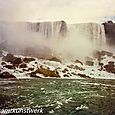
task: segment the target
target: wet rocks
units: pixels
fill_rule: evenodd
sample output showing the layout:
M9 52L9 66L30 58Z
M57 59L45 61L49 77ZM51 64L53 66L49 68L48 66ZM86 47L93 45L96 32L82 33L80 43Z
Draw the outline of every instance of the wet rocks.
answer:
M111 70L112 71L110 72L115 74L115 68L112 68Z
M85 56L85 60L88 61L93 61L93 58L87 56L86 58Z
M114 63L114 61L109 61L108 64L114 66L115 61Z
M82 71L86 70L85 69L76 65L75 64L74 69Z
M67 67L73 69L77 70L84 71L85 69L76 65L70 64L72 65L67 65Z
M113 56L113 53L107 51L101 50L103 51L99 51L97 50L93 52L93 56L98 59L102 58L100 57L102 56L106 56L104 55L111 57L109 56Z
M111 62L108 62L108 64L104 66L105 70L106 71L110 73L114 73L115 75L115 66L113 61L109 61Z
M16 77L8 72L4 72L0 74L0 78L5 78L3 79L8 78L16 78Z
M99 66L103 66L104 64L103 63L99 63Z
M35 74L34 75L38 73L44 75L46 77L60 77L60 76L57 71L53 70L46 69L42 67L40 68L39 68L33 73L31 74Z
M65 73L69 71L66 67L64 70L61 71L64 73Z
M99 63L99 66L102 67L98 70L102 71L103 69L104 64L103 63Z
M53 61L54 61L62 63L61 62L61 60L56 57L52 57L52 58L48 60Z
M65 77L71 77L67 74L62 75Z
M16 58L13 54L7 54L7 55L3 57L3 61L10 62L12 63Z
M99 51L97 50L93 52L93 56L98 59L102 57L100 56L105 56L105 55L109 56L113 56L113 53L107 51L101 50L103 51Z
M73 69L74 67L74 65L72 63L71 65L67 65L67 67Z
M28 66L24 63L23 63L19 65L19 68L26 68Z
M71 73L71 74L76 76L77 74L78 73L72 72Z
M7 55L3 57L3 61L9 62L14 65L17 66L22 63L22 62L21 58L16 57L12 54L7 54Z
M7 68L8 69L15 69L15 66L11 65L4 65L3 67Z
M27 58L27 57L22 60L26 63L28 63L36 60L33 58Z
M21 58L17 58L12 62L14 65L18 65L22 63L22 62Z
M105 55L109 56L113 56L113 53L106 51L101 51L101 56L105 56Z
M85 60L86 60L85 64L89 66L93 66L94 64L93 60L94 62L93 58L89 57L86 57Z
M95 65L94 64L94 62L90 61L86 61L86 65L91 66Z
M1 62L1 65L6 65L6 62Z
M90 77L84 74L78 73L77 75L83 78L90 78Z
M81 61L77 60L75 60L75 63L80 63L82 66L83 64Z

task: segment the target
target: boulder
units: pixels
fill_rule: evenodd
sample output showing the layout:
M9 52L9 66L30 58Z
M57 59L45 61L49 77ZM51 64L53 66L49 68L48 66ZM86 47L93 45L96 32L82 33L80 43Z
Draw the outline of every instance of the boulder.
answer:
M73 75L77 75L77 73L73 72L70 73Z
M103 66L104 64L103 63L99 63L99 66Z
M74 67L74 65L72 63L71 65L67 65L67 67L73 69Z
M13 60L12 64L14 65L18 65L22 63L22 62L21 58L15 58L17 59Z
M69 75L67 74L62 75L65 77L69 77Z
M106 51L101 51L101 56L105 56L105 55L109 56L113 56L113 53Z
M17 66L22 63L22 62L21 58L16 57L12 54L7 54L7 55L3 57L3 60L7 62L9 62L16 66Z
M26 68L28 66L24 63L23 63L19 65L19 68Z
M112 71L110 72L115 74L115 68L112 68L111 70Z
M3 79L8 78L17 78L15 76L7 72L4 72L0 74L0 78L5 78Z
M114 73L115 75L115 68L110 66L111 65L106 65L104 66L105 70L106 71L110 73Z
M86 70L85 69L81 67L79 67L76 65L75 64L74 69L82 71Z
M8 55L4 56L2 60L6 61L7 62L11 62L11 63L17 58L12 54L6 54Z
M15 66L11 65L4 65L3 67L10 69L15 69Z
M64 73L65 73L69 71L66 67L64 70L61 71Z
M114 66L115 61L114 63L114 61L109 61L108 64Z
M98 70L102 71L103 69L104 64L103 63L99 63L99 66L102 67Z
M55 71L47 69L40 67L42 68L38 68L35 72L37 75L37 73L42 74L46 77L60 77L60 76L57 71L53 70Z
M61 62L61 60L56 57L52 57L52 58L48 60L53 61L54 61L62 63Z
M36 60L33 58L27 58L27 57L22 60L26 63L28 63Z
M114 73L115 75L115 68L114 61L113 63L112 61L107 63L109 64L104 66L105 70L106 71L110 73Z
M93 61L93 58L87 56L86 58L85 56L85 60L88 61Z
M90 78L90 77L84 74L78 73L77 75L84 78Z
M104 51L99 51L97 50L93 52L93 56L98 59L102 58L101 57L101 56L105 56L105 55L109 56L113 56L113 53L106 51L102 50Z
M83 64L81 61L77 60L75 60L75 63L80 63L82 66Z
M94 62L90 61L86 61L86 65L91 66L95 65L94 64Z
M1 62L1 65L6 65L6 62Z

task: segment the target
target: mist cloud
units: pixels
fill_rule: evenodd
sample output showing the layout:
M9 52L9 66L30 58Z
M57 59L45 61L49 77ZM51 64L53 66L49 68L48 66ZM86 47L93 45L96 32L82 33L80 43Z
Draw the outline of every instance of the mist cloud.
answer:
M98 1L92 0L71 0L73 1L69 0L48 0L42 1L44 0L0 0L0 20L17 21L23 21L27 20L30 21L49 20L60 20L62 19L68 22L69 23L85 22L90 21L97 21L105 19L103 18L105 17L114 16L115 10L115 6L114 8L115 2L114 0L96 0Z

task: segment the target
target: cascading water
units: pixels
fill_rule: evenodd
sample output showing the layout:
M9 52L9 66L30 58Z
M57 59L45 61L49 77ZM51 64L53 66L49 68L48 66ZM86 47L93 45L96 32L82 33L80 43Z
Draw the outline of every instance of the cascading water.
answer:
M39 36L44 39L44 38L47 39L52 39L56 38L54 39L58 38L57 39L64 36L66 34L67 26L66 28L66 23L63 21L58 21L56 22L47 22L33 23L28 23L29 25L29 30L32 31L37 32L38 33L38 37Z
M57 49L58 51L58 52L62 54L67 52L70 57L73 53L74 56L79 55L79 48L81 52L87 53L89 50L90 52L92 51L94 46L99 49L104 47L106 45L106 41L105 34L104 26L96 23L92 23L74 24L67 24L66 22L62 21L58 21L54 22L24 22L4 23L0 24L0 36L4 36L4 39L7 42L8 46L5 46L9 48L7 49L13 50L17 50L18 53L20 49L21 50L25 50L27 48L29 48L30 52L34 52L32 49L36 48L35 49L35 52L40 52L40 49L42 53L45 52L50 52L52 49L55 53ZM50 51L45 51L47 49ZM0 38L0 40L3 39L3 38ZM75 55L75 53L77 53L78 54ZM13 47L16 46L16 48Z
M69 35L70 37L74 35L76 38L77 39L81 39L81 42L83 42L81 38L77 38L80 37L84 38L86 39L92 43L92 45L94 45L98 48L103 48L106 44L106 40L104 26L96 23L83 23L79 24L73 24L68 26L69 28L68 27L69 31Z
M94 43L98 45L104 45L106 42L104 26L96 23L85 23L68 25L63 21L59 21L55 22L43 22L33 23L29 22L24 24L25 23L21 23L17 22L17 24L15 23L7 23L5 24L4 22L5 28L5 29L10 27L8 26L11 25L9 26L14 25L16 26L11 26L15 28L15 27L21 30L21 28L25 29L26 31L28 30L31 32L37 32L39 37L47 39L53 39L68 36L69 34L70 38L72 34L76 35L76 39L77 39L77 35L81 35L87 38L93 42L91 43ZM6 33L2 31L5 31L3 27L1 26L4 24L0 24L0 36L4 36L2 35ZM68 34L67 35L67 30L70 33ZM28 26L25 26L26 25ZM27 30L26 29L27 27Z

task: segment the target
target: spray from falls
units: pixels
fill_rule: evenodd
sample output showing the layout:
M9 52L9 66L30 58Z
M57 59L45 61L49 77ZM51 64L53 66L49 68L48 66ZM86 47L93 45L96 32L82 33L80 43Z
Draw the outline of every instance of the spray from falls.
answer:
M63 39L57 43L57 41L53 43L54 46L53 47L55 52L54 53L56 52L57 53L63 57L65 57L71 59L79 58L83 58L92 54L94 50L100 50L106 47L106 40L104 26L96 23L82 23L80 24L68 24L67 27L67 32L66 37L63 38L65 39Z
M91 54L95 49L100 49L104 47L105 47L106 43L105 32L104 27L105 26L94 23L74 24L66 24L66 22L62 21L59 21L55 22L24 22L6 23L2 24L3 25L2 27L0 23L0 31L2 38L5 41L7 41L7 47L10 52L14 52L14 48L16 53L17 52L28 53L28 55L41 55L45 56L47 55L60 56L64 58L68 58L73 59L77 57L80 58L82 58L86 56Z

